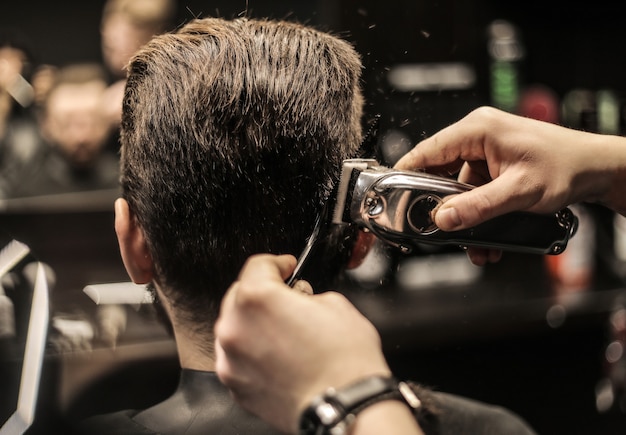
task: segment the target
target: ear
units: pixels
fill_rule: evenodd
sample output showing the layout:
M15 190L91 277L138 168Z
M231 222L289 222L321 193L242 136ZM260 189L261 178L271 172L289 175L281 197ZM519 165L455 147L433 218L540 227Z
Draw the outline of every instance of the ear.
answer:
M371 232L365 232L359 229L357 236L352 252L350 259L346 267L349 269L353 269L357 267L362 263L373 244L376 238Z
M148 250L143 231L139 225L135 217L130 210L126 199L118 198L115 203L115 229L122 259L128 274L134 283L139 284L144 284L152 281L154 273L152 258Z

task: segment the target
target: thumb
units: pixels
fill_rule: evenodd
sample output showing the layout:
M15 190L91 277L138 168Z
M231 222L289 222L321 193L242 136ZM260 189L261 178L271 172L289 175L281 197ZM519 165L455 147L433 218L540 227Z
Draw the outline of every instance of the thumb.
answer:
M522 190L519 183L505 176L501 176L485 184L463 193L446 197L443 202L434 212L433 218L436 225L443 231L454 231L472 227L503 214L530 208L533 200L530 193Z

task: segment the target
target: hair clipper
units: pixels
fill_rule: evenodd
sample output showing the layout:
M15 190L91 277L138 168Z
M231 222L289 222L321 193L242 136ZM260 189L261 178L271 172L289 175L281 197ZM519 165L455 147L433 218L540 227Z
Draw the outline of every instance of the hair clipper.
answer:
M431 213L446 196L471 190L474 186L426 173L397 170L382 166L374 159L350 159L344 161L332 220L333 224L352 223L374 234L381 240L408 253L420 244L469 246L537 254L561 254L577 227L577 218L568 207L553 214L540 214L525 212L514 212L497 217L469 229L448 232L440 230L432 220Z

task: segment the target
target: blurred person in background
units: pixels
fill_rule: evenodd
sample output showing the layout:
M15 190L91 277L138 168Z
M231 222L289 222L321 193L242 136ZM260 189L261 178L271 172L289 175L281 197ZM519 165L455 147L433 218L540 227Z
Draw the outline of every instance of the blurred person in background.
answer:
M18 177L23 169L35 156L39 152L41 145L41 139L38 133L38 128L34 112L35 90L31 82L31 73L34 67L32 56L25 42L20 40L15 34L6 32L0 35L0 197L6 197L11 189L11 181Z
M103 8L100 27L102 57L109 74L110 85L104 97L104 111L106 118L114 131L118 129L121 116L122 100L126 74L126 67L133 54L154 36L168 30L172 27L176 11L176 0L107 0Z
M119 160L116 154L108 148L111 136L103 111L103 98L107 87L106 74L99 64L72 64L58 69L54 74L53 82L42 103L38 116L39 129L44 145L40 151L11 183L10 198L93 190L114 188L118 187Z

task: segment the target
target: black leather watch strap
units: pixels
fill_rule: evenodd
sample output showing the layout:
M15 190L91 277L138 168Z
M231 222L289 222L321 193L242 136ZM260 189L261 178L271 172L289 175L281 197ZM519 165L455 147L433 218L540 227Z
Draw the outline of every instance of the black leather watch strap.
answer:
M421 403L411 388L405 382L398 382L394 377L373 376L358 381L340 389L330 388L322 395L315 398L310 405L303 413L300 420L300 435L341 435L347 433L349 427L359 412L371 405L386 400L401 400L414 410L420 409Z

